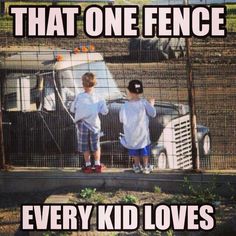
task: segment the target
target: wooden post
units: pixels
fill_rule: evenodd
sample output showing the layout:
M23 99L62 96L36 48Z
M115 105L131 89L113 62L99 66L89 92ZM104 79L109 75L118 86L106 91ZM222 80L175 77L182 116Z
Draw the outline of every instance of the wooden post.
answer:
M199 169L199 157L197 151L197 139L196 135L197 131L196 116L195 97L194 84L194 80L193 76L192 67L191 52L192 38L186 38L185 43L186 41L186 58L187 56L186 65L187 78L188 96L188 101L190 112L191 135L192 151L193 167L194 171ZM188 0L184 0L185 5L188 5Z

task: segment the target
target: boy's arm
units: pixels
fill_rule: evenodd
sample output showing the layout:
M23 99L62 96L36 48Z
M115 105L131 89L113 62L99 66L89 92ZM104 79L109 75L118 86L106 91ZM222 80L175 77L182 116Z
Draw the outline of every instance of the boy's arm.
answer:
M100 101L99 113L101 113L103 115L107 115L109 111L107 106L105 100L101 100L103 101Z
M121 107L119 114L119 118L120 122L124 124L124 126L127 122L127 120L125 110L125 105L124 103Z
M156 108L155 110L153 99L150 104L146 99L144 102L144 103L146 111L149 116L153 118L156 116Z
M119 112L119 119L122 124L123 122L123 106L122 106Z
M77 95L71 105L70 110L70 112L75 113L76 111L76 107Z

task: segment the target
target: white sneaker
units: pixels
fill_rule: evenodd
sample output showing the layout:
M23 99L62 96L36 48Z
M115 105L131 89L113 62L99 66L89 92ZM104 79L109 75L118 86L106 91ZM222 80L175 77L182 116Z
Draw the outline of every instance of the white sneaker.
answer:
M143 168L143 174L150 174L152 172L152 168L149 166L147 166Z
M141 171L140 166L137 166L133 165L133 172L136 173L140 173Z

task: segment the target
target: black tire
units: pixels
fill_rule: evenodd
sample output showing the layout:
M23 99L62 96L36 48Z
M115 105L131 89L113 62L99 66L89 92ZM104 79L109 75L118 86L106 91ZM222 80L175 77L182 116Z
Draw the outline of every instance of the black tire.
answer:
M202 145L199 147L200 153L200 164L201 168L206 169L211 169L211 137L208 133L204 135L200 143L198 144Z
M203 153L205 155L210 155L211 147L211 138L209 134L205 134L203 137L202 141Z

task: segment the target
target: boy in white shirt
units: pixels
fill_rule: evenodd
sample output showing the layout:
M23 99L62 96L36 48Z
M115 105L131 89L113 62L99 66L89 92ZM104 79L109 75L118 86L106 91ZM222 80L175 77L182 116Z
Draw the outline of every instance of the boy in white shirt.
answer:
M133 157L134 161L133 171L136 173L143 171L143 173L148 174L152 171L149 164L150 149L151 140L150 142L149 123L149 117L156 117L156 110L154 106L155 100L151 98L149 103L146 99L140 98L140 96L143 92L143 86L141 81L137 80L131 80L127 89L128 89L129 93L128 92L129 101L122 105L119 116L120 116L120 120L123 124L124 135L121 139L121 144L129 150L129 156ZM140 162L141 156L143 159L143 168L141 167Z
M96 79L93 73L87 72L82 77L82 81L84 92L77 94L73 103L71 107L71 112L75 113L75 121L77 130L77 134L78 150L84 154L85 165L82 169L84 173L92 173L92 169L90 157L92 151L94 155L95 165L95 170L97 173L101 173L101 167L100 158L101 154L100 147L100 139L101 123L98 114L107 115L108 111L105 100L98 98L94 92L94 87L96 84Z

